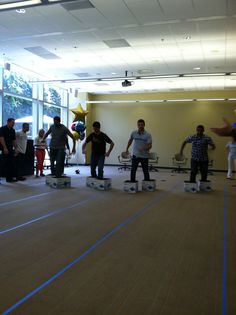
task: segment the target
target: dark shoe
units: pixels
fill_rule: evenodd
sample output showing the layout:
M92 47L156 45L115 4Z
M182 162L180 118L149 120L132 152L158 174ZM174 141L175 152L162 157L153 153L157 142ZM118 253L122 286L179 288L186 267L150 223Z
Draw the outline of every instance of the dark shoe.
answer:
M45 174L43 173L39 175L42 177L45 177Z
M10 183L19 181L17 179L9 178L11 179L6 179L6 182L10 182Z
M17 177L18 182L19 181L23 181L27 179L24 177Z

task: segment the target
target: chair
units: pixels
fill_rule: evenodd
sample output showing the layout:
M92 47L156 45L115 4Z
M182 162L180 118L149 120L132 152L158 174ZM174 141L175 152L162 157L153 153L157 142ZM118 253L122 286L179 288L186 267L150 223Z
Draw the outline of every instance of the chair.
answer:
M119 163L122 165L118 167L118 171L123 170L131 170L131 157L130 153L124 152L122 152L121 155L118 156Z
M156 152L151 152L149 153L148 162L148 167L149 171L159 172L158 171L158 170L157 166L159 157L158 157Z
M176 155L172 158L173 166L175 166L174 170L173 168L172 171L172 172L181 173L187 173L187 171L183 168L187 163L187 159L184 155L178 154L174 154Z

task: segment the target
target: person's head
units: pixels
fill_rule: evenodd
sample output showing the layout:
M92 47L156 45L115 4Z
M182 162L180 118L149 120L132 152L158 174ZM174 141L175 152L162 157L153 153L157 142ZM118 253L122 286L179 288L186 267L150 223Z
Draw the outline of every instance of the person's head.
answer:
M93 129L95 133L100 133L100 130L101 126L100 122L96 121L93 123Z
M15 123L15 119L13 118L8 118L7 123L8 128L13 128L13 127Z
M23 123L22 126L22 131L25 133L29 131L29 124L27 123Z
M145 121L143 119L139 119L137 122L138 130L139 132L143 132L145 128Z
M58 116L56 116L52 119L54 119L54 124L55 126L59 126L61 121L60 117Z
M45 133L45 130L44 129L40 129L38 133L38 135L41 139L44 135Z
M198 136L202 136L204 133L204 126L203 125L199 125L196 127L196 131Z

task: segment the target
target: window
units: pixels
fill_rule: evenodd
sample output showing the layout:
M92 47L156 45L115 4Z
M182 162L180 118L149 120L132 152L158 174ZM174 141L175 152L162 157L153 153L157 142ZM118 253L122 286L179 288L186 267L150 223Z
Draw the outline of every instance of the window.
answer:
M3 87L5 93L10 93L24 96L28 98L32 98L32 85L28 83L29 79L30 78L28 78L22 74L17 73L13 71L10 71L4 70Z
M3 102L3 124L5 125L7 121L8 118L14 118L15 120L15 130L21 130L22 128L22 123L25 122L29 123L30 129L30 130L27 136L32 137L32 124L33 120L32 113L32 101L17 97L8 95L4 95Z

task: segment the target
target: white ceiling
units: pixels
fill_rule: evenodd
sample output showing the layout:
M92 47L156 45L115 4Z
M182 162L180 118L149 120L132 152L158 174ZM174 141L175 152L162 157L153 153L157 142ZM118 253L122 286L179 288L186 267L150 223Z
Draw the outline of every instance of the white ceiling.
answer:
M77 81L71 82L70 86L81 91L104 93L108 92L115 93L153 91L225 90L236 89L236 75L213 77L195 77L165 78L142 80L135 80L137 76L207 73L236 73L236 0L79 0L72 3L73 8L69 7L68 3L40 6L27 8L25 14L19 14L14 10L0 12L0 56L5 60L36 72L44 76L43 80L72 80L78 79L123 77L128 70L128 77L133 83L131 87L121 87L121 80L113 81L81 82ZM129 47L122 47L110 48L107 44L116 45L123 42ZM34 47L45 54L40 57L31 52ZM57 59L44 59L46 58L55 57Z

